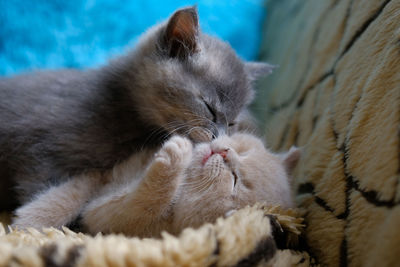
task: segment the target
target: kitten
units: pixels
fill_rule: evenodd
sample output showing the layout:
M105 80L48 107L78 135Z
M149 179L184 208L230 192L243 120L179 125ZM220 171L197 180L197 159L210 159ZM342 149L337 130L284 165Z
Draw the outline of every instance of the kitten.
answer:
M176 132L198 141L207 140L237 127L248 118L246 108L253 98L252 82L259 77L271 73L272 66L261 63L245 63L239 59L230 46L220 40L202 33L199 29L196 8L185 8L175 12L168 21L152 28L143 35L136 49L100 68L83 71L75 70L66 70L39 72L0 79L0 196L0 209L9 209L17 204L9 188L17 186L19 204L29 201L35 193L47 189L49 185L60 183L85 172L110 170L116 164L143 149L157 148L171 134Z
M286 208L293 207L289 177L301 154L298 149L293 149L282 155L273 154L265 148L261 140L249 134L237 133L230 137L225 135L219 137L210 143L203 143L193 146L187 138L175 136L165 143L153 158L144 155L140 161L138 157L132 157L106 174L107 185L102 185L90 175L71 180L43 194L27 205L17 210L17 217L13 225L24 228L30 226L40 228L46 226L59 227L67 223L80 214L83 230L92 234L101 233L122 233L135 236L146 237L159 236L163 229L176 235L187 226L197 227L206 222L213 222L219 217L256 202L264 202ZM88 201L82 210L75 208Z

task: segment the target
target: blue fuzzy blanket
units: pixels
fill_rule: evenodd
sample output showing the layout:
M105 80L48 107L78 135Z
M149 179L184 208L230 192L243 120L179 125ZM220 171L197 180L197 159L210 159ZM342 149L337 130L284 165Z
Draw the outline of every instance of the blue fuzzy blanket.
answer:
M10 0L0 0L0 75L8 75L40 68L74 67L79 68L96 66L105 62L114 55L119 54L128 48L134 46L138 37L144 30L157 23L164 20L178 8L195 4L196 2L180 0L117 1L113 0L36 0L32 1ZM264 14L263 0L217 1L205 0L197 2L200 19L200 25L203 31L217 36L229 42L242 58L250 60L254 59L257 54L260 37L261 27Z

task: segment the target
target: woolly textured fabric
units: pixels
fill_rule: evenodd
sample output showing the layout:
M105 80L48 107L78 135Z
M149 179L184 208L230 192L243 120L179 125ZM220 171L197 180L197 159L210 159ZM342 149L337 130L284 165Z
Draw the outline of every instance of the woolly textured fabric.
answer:
M8 234L0 223L0 266L135 266L308 266L313 263L306 252L296 252L288 249L278 250L272 235L274 225L278 222L288 237L286 242L295 242L303 227L302 222L295 211L291 210L284 211L276 207L268 207L257 205L253 207L246 207L225 219L219 218L215 224L206 224L198 229L186 229L178 238L165 233L161 240L130 238L120 235L97 236L93 237L73 232L64 227L63 231L50 228L45 230L41 233L34 229L26 231L12 230ZM275 220L275 224L271 224L271 220Z
M21 1L15 0L0 0L0 75L8 75L41 68L56 68L69 67L78 68L93 67L103 64L111 57L117 55L134 46L139 36L150 27L168 18L176 9L197 4L198 8L201 29L210 34L218 36L230 43L235 50L245 59L250 60L256 57L259 46L261 26L265 11L262 0L223 1L155 0L140 1L130 0L125 1L107 0L50 0Z
M266 141L276 150L286 150L294 144L303 147L303 155L295 174L298 202L306 211L306 238L311 254L324 266L397 266L400 253L400 80L400 0L363 1L359 0L333 0L327 1L277 0L269 2L269 14L266 26L266 38L262 53L264 59L280 66L273 75L261 83L261 90L254 108L265 123Z

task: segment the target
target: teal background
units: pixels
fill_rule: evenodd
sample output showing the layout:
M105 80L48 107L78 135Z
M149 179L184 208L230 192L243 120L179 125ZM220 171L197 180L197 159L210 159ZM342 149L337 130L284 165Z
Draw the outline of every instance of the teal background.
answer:
M71 67L76 68L93 67L103 64L112 56L123 53L127 49L134 46L139 36L149 27L166 19L178 8L197 4L199 12L201 29L210 34L218 36L229 43L243 59L252 60L257 57L262 23L265 15L263 0L221 1L174 1L170 0L160 1L153 0L145 1L85 0L0 0L0 75L8 75L41 68L52 68Z

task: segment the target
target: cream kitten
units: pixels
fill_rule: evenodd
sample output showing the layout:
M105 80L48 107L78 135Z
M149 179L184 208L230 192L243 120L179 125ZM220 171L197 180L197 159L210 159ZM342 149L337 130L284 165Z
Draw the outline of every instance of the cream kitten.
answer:
M263 202L288 208L293 206L289 177L298 160L300 153L298 149L293 149L282 155L274 154L267 150L259 139L251 135L238 133L231 136L221 136L210 143L201 143L194 147L187 138L176 136L167 141L154 157L148 156L148 152L140 157L134 156L114 168L112 172L103 174L103 179L93 178L93 174L77 177L37 197L37 199L17 210L17 217L13 225L21 227L33 226L37 227L50 226L59 227L70 222L72 218L80 214L82 230L94 234L100 232L106 233L117 232L143 237L158 236L164 230L176 234L186 227L196 227L206 222L212 222L219 217L256 202ZM84 206L83 210L77 209L80 205Z

